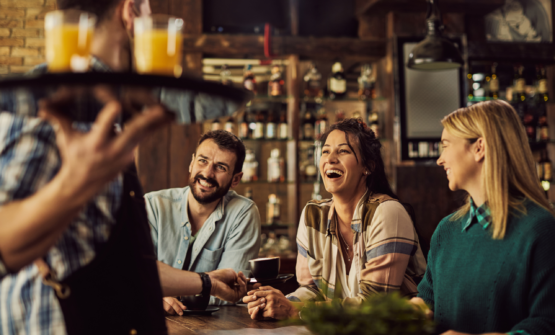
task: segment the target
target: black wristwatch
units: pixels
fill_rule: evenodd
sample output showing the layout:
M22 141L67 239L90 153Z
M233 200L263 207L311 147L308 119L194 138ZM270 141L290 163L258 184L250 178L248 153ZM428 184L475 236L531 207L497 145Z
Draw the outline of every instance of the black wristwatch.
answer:
M210 295L212 287L211 279L210 279L209 275L203 272L204 273L198 273L200 276L202 283L202 288L201 295L204 297L210 297Z

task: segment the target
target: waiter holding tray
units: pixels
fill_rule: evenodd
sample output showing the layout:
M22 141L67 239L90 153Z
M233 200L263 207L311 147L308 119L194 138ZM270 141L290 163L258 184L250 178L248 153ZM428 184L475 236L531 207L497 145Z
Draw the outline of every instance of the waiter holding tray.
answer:
M92 99L80 99L69 106L97 114L95 122L75 122L61 111L72 91L61 92L49 97L35 90L10 90L1 92L0 101L0 334L163 334L167 333L162 306L162 296L191 295L212 295L227 301L238 301L246 292L246 277L226 269L201 274L178 270L156 261L146 216L142 191L133 166L134 150L141 141L173 120L174 116L160 104L150 104L130 119L121 130L114 130L114 124L121 118L122 106L106 89L94 88L95 95L104 105ZM49 72L87 71L94 72L121 72L130 70L132 54L130 40L136 27L150 18L149 0L58 0L59 11L49 13L45 19L47 65L40 65L31 72L36 76ZM134 43L143 50L137 57L137 67L144 73L181 75L181 20L167 18L162 26L157 17L141 27L140 43ZM156 43L168 44L167 55L150 55ZM172 69L156 67L154 60L167 57L161 64L169 64Z

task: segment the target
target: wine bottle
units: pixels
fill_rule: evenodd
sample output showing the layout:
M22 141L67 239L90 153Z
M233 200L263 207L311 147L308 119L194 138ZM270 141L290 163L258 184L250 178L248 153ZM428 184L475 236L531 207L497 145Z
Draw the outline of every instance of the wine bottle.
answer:
M332 75L329 79L328 85L329 95L330 99L340 99L346 95L347 88L347 84L342 65L340 62L335 62L332 67Z

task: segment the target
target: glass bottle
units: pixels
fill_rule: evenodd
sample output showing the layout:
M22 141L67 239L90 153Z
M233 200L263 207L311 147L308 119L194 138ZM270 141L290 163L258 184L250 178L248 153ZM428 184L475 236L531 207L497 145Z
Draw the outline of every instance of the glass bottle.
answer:
M467 98L467 102L472 102L474 98L474 82L473 78L472 69L470 65L469 64L469 69L467 75L467 83L468 91Z
M224 125L224 130L225 130L231 133L234 133L235 127L235 121L233 117L229 117L225 124Z
M377 111L373 111L370 113L369 122L370 128L374 133L376 138L378 138L380 137L380 133L379 128L380 128L379 121L379 115Z
M497 63L493 63L491 67L491 73L489 76L490 79L489 82L488 98L491 99L495 100L499 98L499 79L496 73L496 71Z
M321 136L327 129L329 125L329 122L327 117L327 113L325 109L326 108L321 108L318 112L318 116L315 125L315 137L318 141L319 140Z
M280 66L276 65L274 65L271 70L271 75L270 80L268 84L268 96L275 97L276 97L280 96L284 94L284 81L282 76L282 72Z
M347 88L347 84L342 65L340 62L335 62L332 67L332 74L328 82L329 97L332 99L338 99L344 97L346 94Z
M545 191L549 190L551 181L552 181L552 163L548 156L547 151L546 149L542 150L541 158L540 162L539 162L542 167L542 175L540 179L542 187Z
M255 128L253 134L253 138L256 139L263 139L264 137L265 124L264 115L262 111L258 111L256 115L255 122Z
M221 130L221 123L219 119L217 118L215 118L212 123L211 126L211 131L220 130Z
M316 166L315 167L314 152L314 147L310 146L307 150L307 164L305 168L304 169L304 180L308 182L312 182L316 181L317 177L318 170Z
M523 102L526 100L525 85L526 87L525 79L523 76L523 66L519 64L519 65L515 66L514 78L513 101L516 102Z
M537 77L538 84L537 89L538 103L544 103L548 102L549 99L547 83L546 68L542 65L538 65L536 70L537 74L536 73Z
M284 159L280 156L280 150L276 148L271 150L271 155L268 159L268 182L281 182L285 181Z
M243 77L243 84L244 88L252 92L256 95L257 91L256 82L254 75L252 71L252 65L248 64L245 69Z
M249 115L248 110L245 110L242 117L241 122L239 125L239 137L242 139L246 139L250 138L249 117Z
M249 113L249 138L254 139L254 135L256 128L256 118L255 114L251 113Z
M375 80L372 76L373 73L372 68L369 64L364 64L361 68L361 74L358 79L359 87L358 95L360 100L369 100L375 98Z
M255 156L253 150L249 149L246 150L245 160L243 166L243 170L242 168L243 175L241 180L244 182L248 182L257 181L258 179L258 163L255 158Z
M539 142L548 142L549 140L549 127L547 119L547 113L545 104L538 104L537 108L538 112L538 121L536 131L536 140Z
M322 89L321 79L322 77L315 64L312 61L310 68L303 78L304 82L304 96L314 98L322 97L323 94Z
M273 111L269 111L269 113L266 124L265 138L268 139L275 139L277 136L277 126L275 118L275 115Z
M535 120L534 115L532 109L528 107L528 108L525 109L523 120L524 125L527 135L529 141L532 142L536 141L536 125L534 122Z
M266 224L270 225L275 224L279 224L280 212L280 202L278 197L274 194L270 194L268 198L268 202L266 206Z
M232 86L233 84L232 80L231 79L231 73L229 69L228 68L227 64L223 64L221 69L220 76L220 82L224 85Z
M280 114L280 118L278 128L278 138L281 140L287 140L288 138L288 127L286 119L286 111L282 111Z
M314 132L315 118L310 108L307 108L305 104L303 104L303 108L304 110L302 114L303 114L302 125L302 140L309 141L315 140L314 139Z

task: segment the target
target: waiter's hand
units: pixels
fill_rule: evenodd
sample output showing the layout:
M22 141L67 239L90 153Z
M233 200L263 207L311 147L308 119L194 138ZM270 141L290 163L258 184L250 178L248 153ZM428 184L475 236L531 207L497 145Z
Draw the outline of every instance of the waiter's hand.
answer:
M247 279L242 272L236 273L231 269L222 269L207 273L211 277L212 287L211 295L223 300L230 302L237 302L247 293Z
M183 305L180 301L173 297L164 297L163 300L163 305L164 309L168 314L173 315L177 314L179 315L183 315L183 310L186 310L186 306Z
M154 105L147 108L141 113L136 115L126 124L121 132L116 134L114 130L114 124L121 111L121 104L114 100L109 100L98 115L92 129L86 133L80 132L72 127L72 121L56 108L65 97L61 94L51 99L44 99L39 102L39 116L47 120L54 128L56 135L56 139L62 162L61 168L59 172L67 181L65 191L73 195L76 203L84 204L133 162L134 156L134 150L143 139L171 122L173 115L166 112L162 106Z

